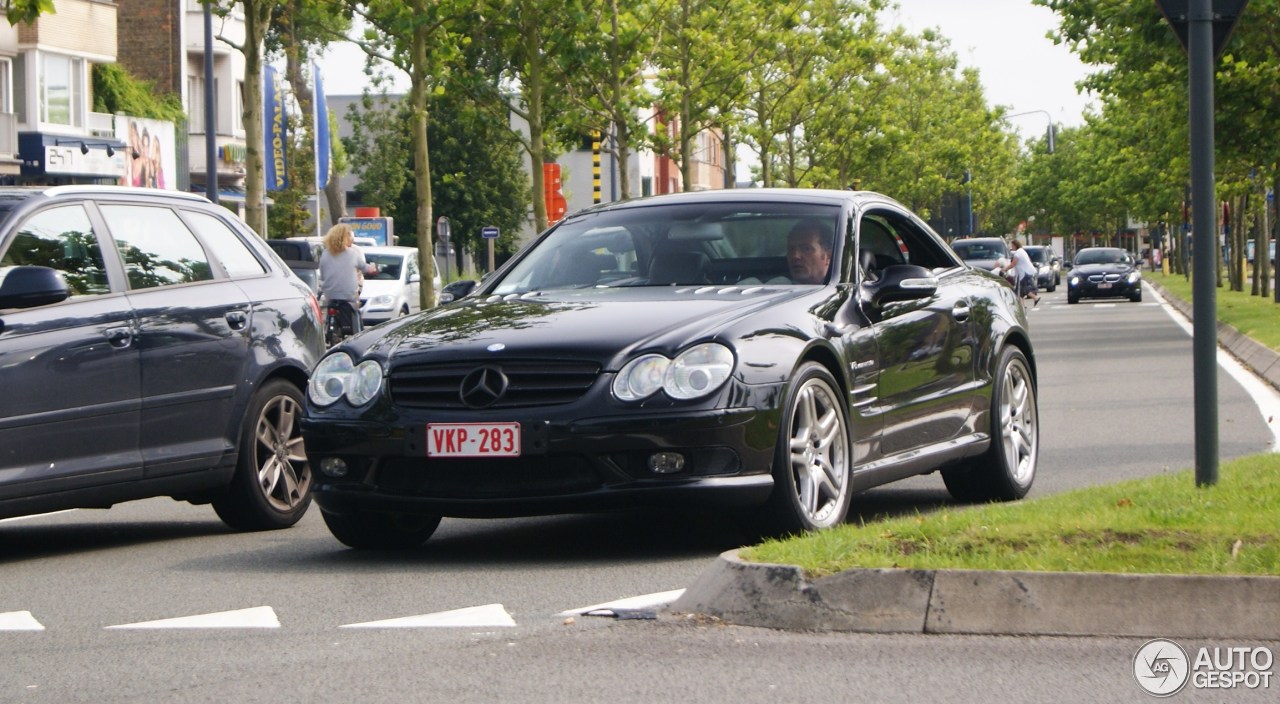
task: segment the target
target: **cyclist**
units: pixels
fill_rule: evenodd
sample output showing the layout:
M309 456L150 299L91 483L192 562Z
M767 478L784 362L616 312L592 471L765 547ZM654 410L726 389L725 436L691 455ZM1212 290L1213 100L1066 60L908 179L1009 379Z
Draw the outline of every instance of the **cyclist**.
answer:
M359 247L354 245L354 235L349 225L340 223L332 227L324 237L324 247L319 261L320 287L323 298L340 312L339 319L343 331L347 334L354 334L362 329L358 300L358 296L364 274L376 274L377 267L368 263Z

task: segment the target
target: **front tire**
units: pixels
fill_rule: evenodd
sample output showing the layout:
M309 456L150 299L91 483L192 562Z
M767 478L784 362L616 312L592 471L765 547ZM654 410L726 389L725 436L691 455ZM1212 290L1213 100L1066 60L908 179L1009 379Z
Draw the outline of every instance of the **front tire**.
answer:
M1034 482L1038 458L1038 410L1035 384L1025 355L1015 347L1009 346L1002 351L994 382L990 415L991 445L985 453L956 467L942 470L943 480L949 492L958 500L979 502L1016 500L1025 496Z
M303 401L301 390L284 379L273 379L264 384L251 398L242 426L237 467L226 495L213 502L213 508L224 523L237 530L251 531L287 528L299 521L311 503L310 489L312 477L300 430Z
M774 486L764 527L768 535L786 535L831 528L844 522L851 499L852 457L849 421L842 393L831 374L819 364L810 362L802 365L793 378L783 407L773 468Z
M402 550L415 548L423 544L435 531L441 521L441 516L409 514L397 514L357 511L339 514L321 510L321 514L331 534L341 542L351 548L374 550Z

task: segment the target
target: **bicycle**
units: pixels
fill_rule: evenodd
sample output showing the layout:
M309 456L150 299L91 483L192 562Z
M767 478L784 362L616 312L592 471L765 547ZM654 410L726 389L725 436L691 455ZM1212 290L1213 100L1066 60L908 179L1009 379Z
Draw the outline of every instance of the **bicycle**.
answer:
M332 347L356 332L355 327L352 323L359 314L350 301L342 300L331 300L326 302L325 326L324 324L326 346ZM348 316L343 316L345 307Z

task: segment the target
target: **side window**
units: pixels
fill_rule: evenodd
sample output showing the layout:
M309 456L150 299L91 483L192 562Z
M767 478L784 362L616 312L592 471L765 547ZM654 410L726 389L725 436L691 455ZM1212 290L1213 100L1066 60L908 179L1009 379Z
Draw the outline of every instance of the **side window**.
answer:
M930 230L924 228L906 216L895 212L886 211L872 214L865 217L861 226L864 232L873 224L875 229L883 233L880 247L887 247L889 251L897 251L898 261L892 263L909 263L933 270L939 270L957 266L957 259L946 244ZM861 247L866 247L865 242Z
M209 280L213 277L208 257L194 235L170 208L129 205L102 205L101 210L114 239L125 266L130 289L140 289Z
M231 277L238 277L260 275L266 271L263 265L241 238L225 223L214 216L205 213L193 211L184 211L197 233L217 258Z
M35 214L22 223L0 261L0 267L35 265L49 267L61 272L73 297L108 293L110 289L99 242L84 208L78 204L47 209Z

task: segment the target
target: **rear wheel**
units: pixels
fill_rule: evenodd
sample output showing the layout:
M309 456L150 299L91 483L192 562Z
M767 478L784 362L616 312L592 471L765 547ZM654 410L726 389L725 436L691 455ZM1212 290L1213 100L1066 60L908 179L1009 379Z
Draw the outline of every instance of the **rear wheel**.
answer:
M783 535L823 529L838 525L845 520L851 498L852 458L847 411L835 380L825 368L815 363L805 363L798 370L790 386L783 409L773 469L774 487L770 500L765 528L768 534Z
M944 483L953 497L966 501L1006 501L1022 498L1029 490L1035 478L1038 456L1038 409L1034 381L1025 355L1018 348L1009 346L1002 351L993 389L990 417L991 445L985 453L959 466L942 470Z
M226 495L212 502L216 513L229 527L247 531L286 528L299 521L311 503L310 489L312 476L298 422L302 414L302 393L295 385L282 379L274 379L264 384L251 398L241 432L238 463Z
M322 510L321 515L332 535L345 545L357 549L372 549L399 550L416 548L426 541L435 531L441 521L441 516L410 514L399 514L356 511L341 514L331 513Z

